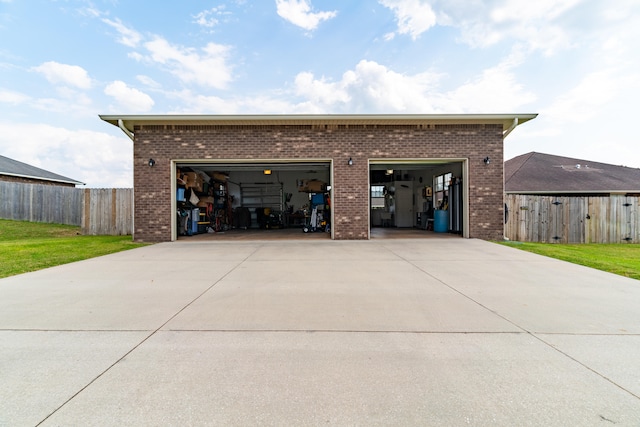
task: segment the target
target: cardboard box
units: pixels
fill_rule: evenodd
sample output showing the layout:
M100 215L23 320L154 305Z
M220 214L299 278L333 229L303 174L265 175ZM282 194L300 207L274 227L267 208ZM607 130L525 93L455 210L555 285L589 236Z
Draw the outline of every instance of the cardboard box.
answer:
M327 186L325 182L318 180L297 180L298 186L298 192L325 192Z
M310 180L307 185L309 193L310 192L322 192L326 191L326 185L327 184L322 181L316 180Z
M228 180L228 176L222 173L218 172L212 172L211 175L214 180L218 181L225 182Z
M207 207L208 204L213 204L214 202L214 197L210 196L202 196L197 204L198 207Z
M192 188L197 191L202 192L204 183L202 177L198 174L194 172L188 172L183 175L183 179L187 188Z

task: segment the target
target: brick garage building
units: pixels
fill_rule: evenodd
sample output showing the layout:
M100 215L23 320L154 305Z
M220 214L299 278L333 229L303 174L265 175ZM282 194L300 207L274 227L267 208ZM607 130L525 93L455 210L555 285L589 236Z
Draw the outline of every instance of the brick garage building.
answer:
M442 179L460 184L459 225L456 230L464 237L499 240L503 235L504 204L503 199L503 140L516 126L537 117L533 114L466 115L310 115L220 116L216 115L100 116L103 120L121 128L134 142L134 194L135 201L134 240L158 242L175 240L178 236L176 191L179 184L178 170L216 171L246 176L244 185L251 180L248 175L258 169L280 170L278 181L285 194L290 194L291 176L306 178L306 173L321 171L330 188L331 237L335 239L369 239L371 229L381 212L391 209L397 227L417 227L420 213L443 203ZM384 188L385 208L373 209L372 185L378 183ZM407 207L400 208L401 191L408 187Z

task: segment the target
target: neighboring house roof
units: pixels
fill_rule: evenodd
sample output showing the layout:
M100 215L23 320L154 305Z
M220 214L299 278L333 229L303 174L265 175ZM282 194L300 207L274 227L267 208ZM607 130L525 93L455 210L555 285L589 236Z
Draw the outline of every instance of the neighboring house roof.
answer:
M541 153L532 152L515 157L506 161L504 165L505 183L505 192L510 193L533 194L585 193L597 194L612 193L640 193L640 169L590 161Z
M0 155L0 175L12 176L30 179L57 182L78 185L84 185L84 183L40 168L5 157Z

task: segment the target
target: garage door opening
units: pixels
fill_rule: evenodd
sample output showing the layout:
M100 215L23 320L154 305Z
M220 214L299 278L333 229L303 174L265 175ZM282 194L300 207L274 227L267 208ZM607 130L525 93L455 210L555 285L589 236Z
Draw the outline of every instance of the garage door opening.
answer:
M331 238L331 161L257 161L252 163L199 161L173 161L175 196L174 201L172 239L212 240L301 239Z
M468 204L466 176L466 159L429 160L402 161L376 160L370 161L369 175L370 205L370 238L417 238L455 236L468 237Z

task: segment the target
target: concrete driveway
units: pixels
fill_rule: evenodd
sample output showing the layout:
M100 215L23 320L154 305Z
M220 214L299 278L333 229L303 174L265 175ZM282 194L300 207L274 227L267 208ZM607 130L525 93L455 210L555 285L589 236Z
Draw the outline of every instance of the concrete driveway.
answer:
M161 244L0 280L0 426L112 425L499 425L503 426L596 425L640 426L640 282L477 240L452 239L360 241L180 242Z

